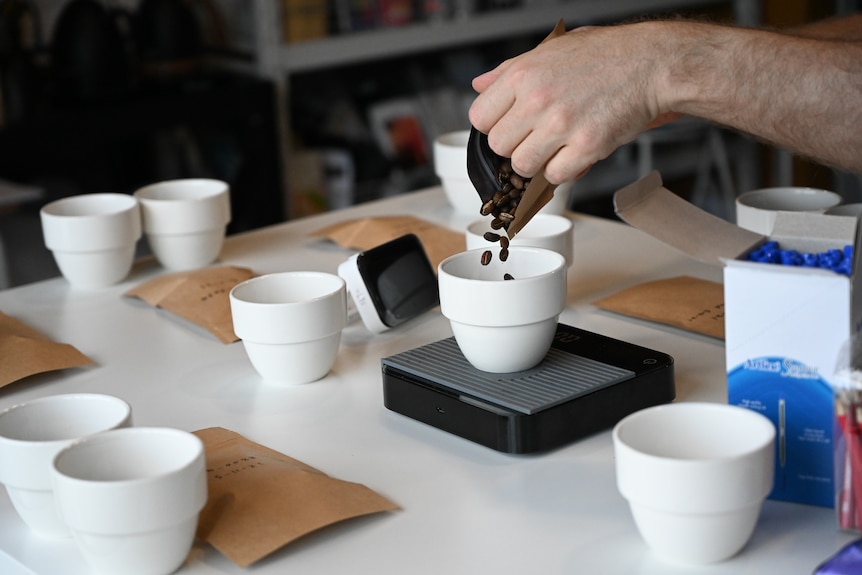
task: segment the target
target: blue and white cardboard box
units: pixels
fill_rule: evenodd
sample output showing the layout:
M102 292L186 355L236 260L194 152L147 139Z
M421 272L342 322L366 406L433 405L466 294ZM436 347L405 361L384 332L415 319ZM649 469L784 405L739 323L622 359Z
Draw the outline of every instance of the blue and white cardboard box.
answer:
M802 213L779 213L770 238L743 229L703 211L662 186L661 177L655 171L616 193L614 200L617 214L626 222L702 261L723 265L726 367L729 403L755 410L768 417L776 425L776 480L769 498L833 508L835 499L833 439L835 417L832 381L842 346L862 323L862 291L859 287L860 227L855 217ZM777 241L782 248L814 253L854 244L855 259L850 277L829 270L746 261L746 255L769 239Z

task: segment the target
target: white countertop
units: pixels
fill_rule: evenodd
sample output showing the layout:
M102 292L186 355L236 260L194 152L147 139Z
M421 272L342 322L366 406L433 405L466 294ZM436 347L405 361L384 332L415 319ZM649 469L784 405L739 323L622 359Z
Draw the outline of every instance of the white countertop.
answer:
M94 366L38 375L0 389L0 409L30 398L69 392L103 392L123 397L132 405L135 425L175 427L191 431L216 426L227 428L344 480L362 483L398 504L402 510L350 520L309 535L243 570L205 544L196 544L180 574L372 573L376 574L577 573L642 574L707 573L808 574L854 536L838 531L833 510L767 500L751 542L735 559L700 569L667 564L653 556L637 532L626 503L616 490L612 442L608 430L549 453L525 456L502 454L392 412L383 406L380 358L452 335L447 321L437 309L388 333L373 335L357 319L345 330L336 365L327 378L305 386L279 387L263 383L253 370L239 342L226 346L201 328L121 294L131 287L165 271L152 261L139 262L125 283L98 291L75 290L60 278L0 291L0 310L41 331L55 341L70 343L96 361ZM573 214L575 257L568 276L568 305L560 322L670 354L675 360L677 401L726 401L724 346L719 340L598 310L590 302L647 280L686 275L721 281L721 269L696 262L632 228L609 220ZM334 271L350 252L308 234L333 222L371 215L412 214L462 231L474 217L454 216L439 188L434 188L229 237L219 263L249 267L258 273L303 269ZM89 572L71 541L45 540L29 533L0 490L0 574L79 575Z

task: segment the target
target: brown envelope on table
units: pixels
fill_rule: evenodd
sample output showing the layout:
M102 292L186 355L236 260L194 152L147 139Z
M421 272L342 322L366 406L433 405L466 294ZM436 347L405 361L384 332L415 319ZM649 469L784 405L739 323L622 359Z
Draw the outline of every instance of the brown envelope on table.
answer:
M208 501L201 513L197 534L237 565L245 567L303 536L324 527L347 519L384 511L397 510L398 506L365 486L333 478L302 462L251 441L236 433L222 428L208 428L194 432L205 444L208 492Z
M225 267L214 267L162 275L128 290L124 295L139 298L156 307L164 309L205 328L224 343L231 343L239 339L234 333L230 308L229 294L232 287L255 276L251 269L227 266Z
M465 250L466 244L464 233L455 231L412 216L404 215L371 217L351 220L337 223L316 231L313 235L327 238L346 248L362 250L368 250L409 233L415 234L420 240L435 271L440 261L451 255Z
M69 344L54 342L36 330L0 312L0 387L31 375L72 367L77 367L93 363L91 359Z
M595 302L594 305L603 309L639 318L666 324L718 338L724 339L724 305L722 284L687 276L680 276L637 285Z

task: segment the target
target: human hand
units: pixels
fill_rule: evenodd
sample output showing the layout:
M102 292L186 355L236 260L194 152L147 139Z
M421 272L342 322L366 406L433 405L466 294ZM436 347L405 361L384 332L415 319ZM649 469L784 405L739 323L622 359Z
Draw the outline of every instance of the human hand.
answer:
M579 28L541 44L532 50L509 60L492 70L475 78L472 85L480 93L470 108L469 117L474 127L487 134L490 146L499 155L511 158L514 169L524 177L532 177L544 168L544 176L552 183L571 181L582 175L594 164L647 129L674 119L675 115L662 109L657 97L656 85L659 75L668 63L661 60L663 54L673 54L663 49L664 40L646 23L619 26Z

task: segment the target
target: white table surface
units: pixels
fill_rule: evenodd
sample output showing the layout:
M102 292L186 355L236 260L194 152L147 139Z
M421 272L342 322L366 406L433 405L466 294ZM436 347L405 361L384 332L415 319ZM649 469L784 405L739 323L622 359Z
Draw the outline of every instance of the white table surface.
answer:
M77 290L58 278L0 292L0 309L58 341L72 344L95 361L95 366L37 375L0 389L0 409L31 398L70 392L101 392L121 396L132 405L135 425L175 427L191 431L212 426L225 427L341 479L362 483L397 503L402 510L350 520L309 535L246 569L239 568L206 544L196 544L180 574L252 573L259 575L290 573L458 574L559 573L656 574L694 573L807 574L854 536L838 531L832 510L767 500L751 542L739 555L728 561L699 569L668 564L656 558L644 544L615 485L613 449L609 430L542 455L507 455L470 442L387 410L383 404L380 358L452 335L438 309L385 334L371 335L357 319L345 331L336 366L327 378L305 386L279 387L260 381L239 343L224 345L200 328L121 293L165 271L151 260L138 263L126 282L97 292ZM575 255L568 277L568 305L561 322L667 353L674 357L677 401L726 402L724 347L719 340L598 310L590 302L644 281L686 274L721 281L721 269L696 262L632 228L609 220L573 214ZM454 215L439 188L430 189L229 237L219 263L250 267L257 273L309 269L333 272L351 252L308 234L330 223L370 215L413 214L460 231L475 217ZM89 573L71 540L46 540L31 534L16 515L4 491L0 490L0 574L76 575Z

